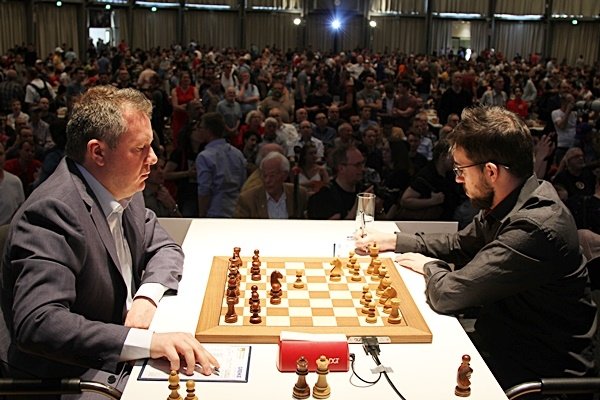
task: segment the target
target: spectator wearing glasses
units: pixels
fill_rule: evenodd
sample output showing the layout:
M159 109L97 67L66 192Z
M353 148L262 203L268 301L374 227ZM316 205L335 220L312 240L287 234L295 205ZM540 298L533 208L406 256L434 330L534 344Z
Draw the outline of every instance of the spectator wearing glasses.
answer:
M318 192L309 198L308 209L308 217L311 219L354 219L356 215L356 194L362 191L360 184L363 178L365 160L359 149L352 145L350 146L340 146L333 151L331 155L331 166L335 173L335 178L331 181L329 185L324 187Z
M399 264L424 275L427 301L436 312L454 315L474 306L480 309L472 339L502 387L506 389L518 383L548 377L585 376L592 374L594 364L591 338L596 327L596 310L587 287L588 275L580 248L574 220L550 183L537 180L534 174L533 143L529 130L517 115L498 107L467 109L462 113L462 121L449 136L457 182L463 185L467 195L481 211L468 226L454 234L386 234L370 231L364 238L357 238L356 247L362 251L375 240L382 251L394 250L401 254L395 259Z

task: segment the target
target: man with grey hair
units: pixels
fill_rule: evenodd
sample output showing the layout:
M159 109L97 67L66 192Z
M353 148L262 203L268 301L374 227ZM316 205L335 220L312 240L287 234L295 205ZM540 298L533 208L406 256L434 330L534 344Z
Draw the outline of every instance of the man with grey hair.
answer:
M273 150L262 159L259 168L263 185L242 193L239 199L234 216L240 218L281 219L304 218L308 196L306 189L286 182L289 176L290 164L287 158L279 152Z
M158 223L155 214L144 207L142 194L151 166L158 161L151 146L153 137L150 122L151 103L141 93L134 90L102 86L90 89L76 102L67 130L66 156L51 176L33 192L13 218L3 259L1 290L3 311L12 339L8 357L9 373L13 377L57 378L79 376L122 388L130 370L128 361L143 358L167 358L172 371L185 367L184 373L191 374L196 363L202 365L203 373L210 374L217 362L190 333L157 333L148 329L163 293L176 291L183 267L183 252Z

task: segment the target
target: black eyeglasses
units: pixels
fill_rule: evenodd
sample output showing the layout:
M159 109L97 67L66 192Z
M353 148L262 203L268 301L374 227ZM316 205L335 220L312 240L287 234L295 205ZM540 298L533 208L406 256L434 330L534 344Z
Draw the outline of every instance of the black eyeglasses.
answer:
M355 163L342 163L342 165L351 166L355 167L356 168L360 168L365 166L365 160L360 161Z
M454 172L457 177L462 177L463 175L463 170L471 167L485 164L489 162L492 163L499 165L508 170L509 166L504 165L493 161L486 161L484 162L476 163L464 166L460 166L456 164L454 164L453 169Z

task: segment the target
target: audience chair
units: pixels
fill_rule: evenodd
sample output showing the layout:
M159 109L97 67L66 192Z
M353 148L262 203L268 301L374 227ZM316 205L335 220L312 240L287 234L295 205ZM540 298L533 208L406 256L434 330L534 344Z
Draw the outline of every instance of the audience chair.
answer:
M8 370L7 355L11 340L10 333L6 325L1 306L0 309L0 399L7 395L14 396L36 396L47 395L80 394L86 392L93 392L104 396L108 398L117 400L121 398L122 393L113 387L98 382L84 381L78 378L70 379L18 379L6 378ZM0 272L1 274L2 259L6 240L8 235L9 225L2 225L0 228Z

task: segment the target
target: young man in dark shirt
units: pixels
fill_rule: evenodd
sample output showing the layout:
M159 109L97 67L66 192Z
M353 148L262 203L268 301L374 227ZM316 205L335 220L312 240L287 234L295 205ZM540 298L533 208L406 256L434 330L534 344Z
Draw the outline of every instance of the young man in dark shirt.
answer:
M533 172L533 146L529 130L517 115L498 107L465 109L462 121L448 137L454 162L456 181L464 186L465 192L480 212L468 226L454 234L387 234L372 231L356 241L357 249L363 252L368 244L376 241L382 251L391 250L402 253L396 260L399 264L425 275L427 303L438 313L452 314L474 307L480 307L473 340L504 390L518 383L548 377L585 376L591 374L594 366L591 339L596 327L596 308L591 301L587 281L586 259L581 253L574 220L550 183L537 180Z

